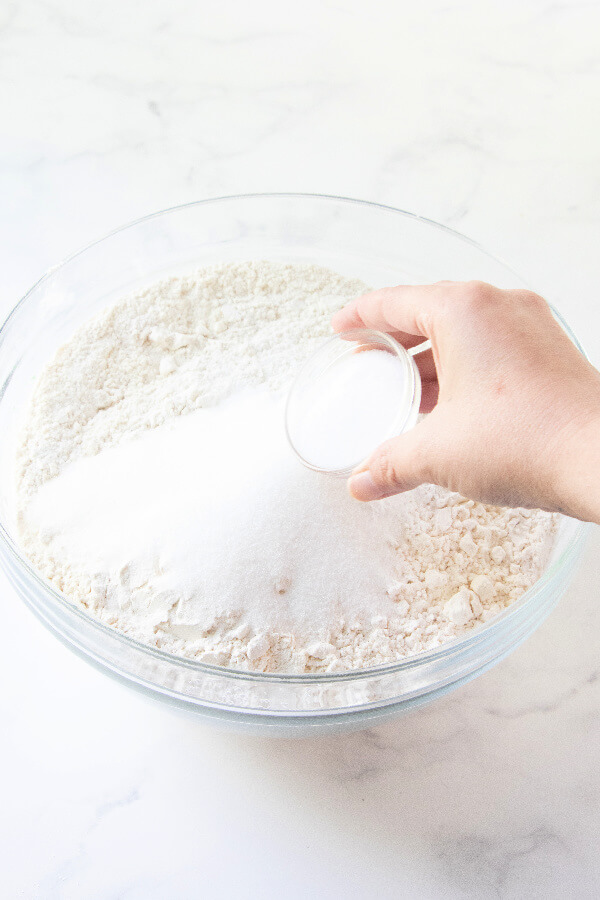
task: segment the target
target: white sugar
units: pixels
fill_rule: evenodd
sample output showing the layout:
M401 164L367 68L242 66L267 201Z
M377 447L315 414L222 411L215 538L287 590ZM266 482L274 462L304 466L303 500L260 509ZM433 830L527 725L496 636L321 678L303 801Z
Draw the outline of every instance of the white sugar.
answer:
M173 605L186 598L174 625L202 631L217 618L239 612L242 621L256 631L270 629L291 630L300 637L366 611L391 614L395 606L385 591L395 580L395 554L388 540L399 521L393 505L360 505L349 497L344 482L306 470L293 455L284 438L282 398L249 388L216 407L198 410L132 440L71 464L39 490L29 509L30 523L44 535L54 554L107 577L112 601L120 606L135 583L162 599L154 612L166 618Z
M345 354L316 378L303 385L295 410L292 438L295 448L303 459L316 468L326 471L342 471L358 464L387 438L392 436L392 427L405 403L406 383L406 366L396 357L385 350L372 350Z

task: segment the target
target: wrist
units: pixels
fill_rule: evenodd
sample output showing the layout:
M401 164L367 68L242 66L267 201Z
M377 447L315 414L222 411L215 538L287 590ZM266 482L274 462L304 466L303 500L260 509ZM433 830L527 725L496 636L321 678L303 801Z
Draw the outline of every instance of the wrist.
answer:
M587 521L600 523L600 402L597 408L593 408L573 421L563 430L558 451L551 492L553 509L564 514Z

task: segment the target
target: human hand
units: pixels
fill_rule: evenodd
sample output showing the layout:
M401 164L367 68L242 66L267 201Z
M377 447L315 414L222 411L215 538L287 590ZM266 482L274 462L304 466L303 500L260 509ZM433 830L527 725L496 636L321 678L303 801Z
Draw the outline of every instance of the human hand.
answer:
M441 282L432 285L391 287L362 295L332 317L335 332L365 327L390 333L408 349L429 337L433 349L415 357L423 381L421 412L431 412L414 429L381 445L366 462L356 469L349 480L350 493L358 500L370 501L412 489L424 482L435 483L470 498L489 504L560 510L568 514L598 521L600 512L600 375L583 357L554 318L545 300L527 290L502 290L481 282Z

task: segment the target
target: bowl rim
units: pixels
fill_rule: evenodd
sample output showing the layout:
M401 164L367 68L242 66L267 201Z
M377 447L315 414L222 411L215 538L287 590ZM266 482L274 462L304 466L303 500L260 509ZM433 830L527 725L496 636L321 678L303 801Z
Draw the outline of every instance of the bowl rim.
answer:
M137 652L141 652L160 661L208 675L265 683L280 683L310 685L357 681L367 678L393 675L453 656L457 651L468 650L489 639L526 606L530 606L559 571L567 567L572 557L578 554L592 527L591 523L577 521L575 532L557 558L548 567L540 578L517 600L487 623L468 634L444 643L438 647L382 665L339 672L307 673L295 674L258 672L219 666L180 656L142 642L102 622L60 592L37 571L0 520L0 543L4 544L17 565L22 568L48 598L63 608L66 613L82 620L93 629ZM46 270L9 312L0 327L0 349L13 321L35 291L58 271L92 248L127 230L174 212L217 203L270 199L276 200L330 201L375 209L425 224L467 244L502 266L522 284L527 282L499 257L489 252L476 241L448 226L431 219L386 204L331 194L294 192L254 192L213 197L171 206L142 216L114 229L80 248ZM575 345L587 359L587 353L560 313L551 306L552 312Z

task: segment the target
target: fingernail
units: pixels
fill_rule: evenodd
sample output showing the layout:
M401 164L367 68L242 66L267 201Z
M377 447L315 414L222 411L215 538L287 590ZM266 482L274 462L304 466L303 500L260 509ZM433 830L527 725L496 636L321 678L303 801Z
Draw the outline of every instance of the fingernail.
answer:
M345 318L344 311L340 310L335 312L332 316L330 321L332 329L335 331L337 330L338 323L343 323Z
M380 499L386 496L386 492L375 483L369 471L365 471L351 476L348 483L349 490L352 496L356 499L362 501L368 501Z

